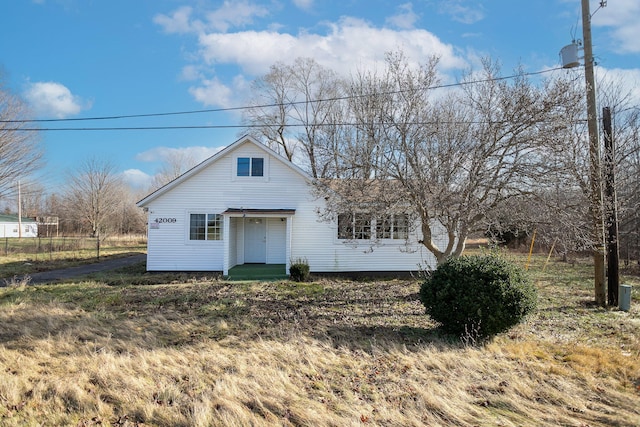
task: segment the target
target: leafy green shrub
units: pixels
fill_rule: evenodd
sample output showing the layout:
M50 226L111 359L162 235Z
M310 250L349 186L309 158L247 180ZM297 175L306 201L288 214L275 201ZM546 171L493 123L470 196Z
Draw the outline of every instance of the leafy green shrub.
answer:
M430 316L441 324L445 331L462 337L483 339L504 331L517 324L536 307L537 299L536 289L520 267L496 255L481 255L451 258L440 265L422 285L420 291L420 298Z
M307 260L302 258L297 259L292 261L290 267L290 278L295 281L299 282L303 282L309 280L310 276L310 268Z

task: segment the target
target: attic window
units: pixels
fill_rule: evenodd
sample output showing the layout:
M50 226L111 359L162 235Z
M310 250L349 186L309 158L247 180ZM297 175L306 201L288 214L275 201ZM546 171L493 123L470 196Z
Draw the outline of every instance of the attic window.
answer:
M237 160L237 176L249 176L260 177L264 176L264 159L260 158L238 157Z

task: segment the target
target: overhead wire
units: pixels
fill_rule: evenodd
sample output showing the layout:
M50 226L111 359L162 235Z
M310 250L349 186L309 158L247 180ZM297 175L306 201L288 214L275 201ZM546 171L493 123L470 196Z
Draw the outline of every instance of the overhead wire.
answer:
M243 110L276 107L284 105L295 105L311 103L331 102L373 96L391 95L406 92L405 88L396 90L370 94L350 95L312 100L294 101L283 103L276 103L219 108L166 112L102 116L74 118L48 119L20 119L0 120L0 123L50 123L69 122L115 120L137 118L160 117L197 114L239 111ZM243 125L197 125L195 126L142 126L120 127L93 127L89 128L79 127L57 128L29 128L19 127L1 129L5 131L29 131L33 132L44 131L85 131L94 130L98 131L117 130L123 131L132 130L155 130L178 129L207 129L248 127ZM436 85L424 88L424 90L433 90L512 79L519 77L533 76L561 70L561 66L549 69L533 72L516 74L491 78Z
M8 129L9 130L32 132L43 131L126 131L139 130L143 131L148 130L185 130L208 129L234 129L261 128L269 125L259 124L261 125L253 125L247 124L239 125L182 125L160 126L113 127L76 127L54 128L34 128ZM286 124L285 125L279 124L272 126L291 128L310 126L317 127L357 126L359 123L349 122L332 122L328 123L320 123L306 124L302 123ZM424 125L447 124L482 124L486 121L422 121L420 122L407 122L406 125ZM497 120L491 122L495 124L509 123L509 120ZM579 123L586 122L588 119L576 119L574 123ZM382 122L368 123L368 125L384 125L383 121Z

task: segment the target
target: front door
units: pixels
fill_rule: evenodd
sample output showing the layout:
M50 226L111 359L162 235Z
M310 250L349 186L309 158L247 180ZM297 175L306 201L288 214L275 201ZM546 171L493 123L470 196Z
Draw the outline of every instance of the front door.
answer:
M245 218L244 225L244 241L245 263L266 263L266 220L263 218Z

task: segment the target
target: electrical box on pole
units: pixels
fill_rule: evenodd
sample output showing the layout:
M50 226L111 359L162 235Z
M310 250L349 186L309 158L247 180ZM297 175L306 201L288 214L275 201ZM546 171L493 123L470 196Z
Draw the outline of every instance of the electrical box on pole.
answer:
M575 42L574 42L566 46L561 49L560 53L562 68L567 69L574 68L580 65L579 56L578 57L579 45Z

